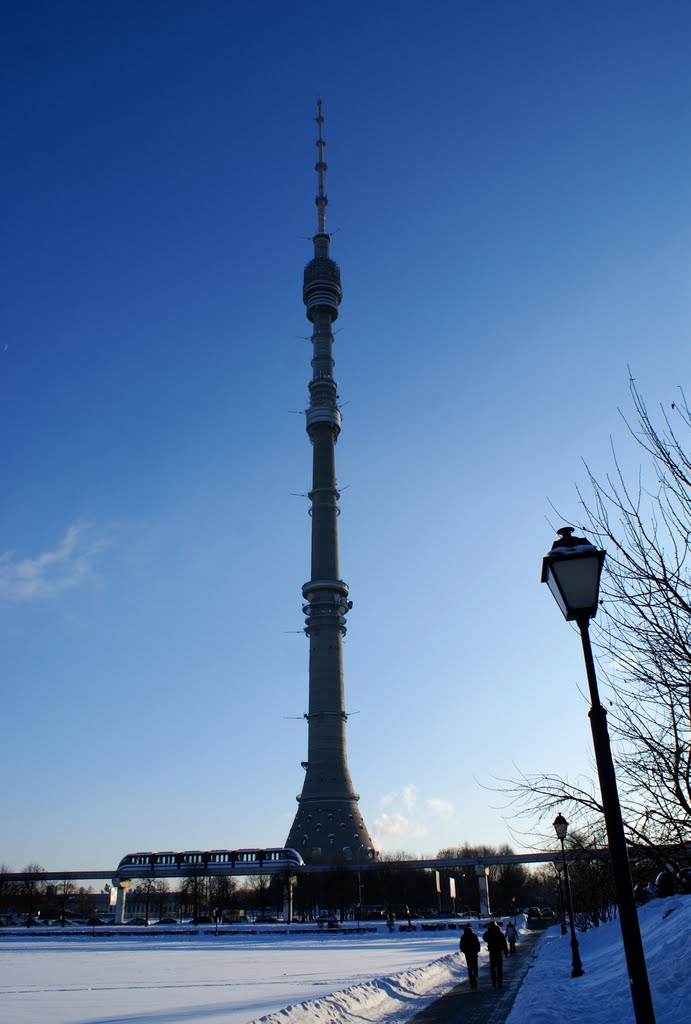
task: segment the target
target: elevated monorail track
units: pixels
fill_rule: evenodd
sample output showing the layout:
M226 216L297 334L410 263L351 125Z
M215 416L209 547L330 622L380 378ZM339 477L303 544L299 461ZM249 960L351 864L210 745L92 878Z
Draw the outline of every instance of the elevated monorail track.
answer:
M487 867L504 864L529 864L552 863L561 861L561 851L541 852L479 857L467 857L386 861L381 860L345 863L336 868L331 865L311 864L293 865L267 862L261 863L200 865L188 864L182 868L175 865L161 866L155 873L155 877L178 878L196 874L245 876L261 874L285 874L306 875L327 873L336 870L355 872L379 871L383 872L405 869L437 870L470 867L481 864ZM16 872L6 872L2 877L8 881L21 882L32 880L49 882L106 880L114 882L127 879L145 879L153 875L147 865L129 865L101 870L91 869L79 870ZM586 855L586 851L566 850L567 860L578 860ZM597 851L603 858L608 856L607 848Z

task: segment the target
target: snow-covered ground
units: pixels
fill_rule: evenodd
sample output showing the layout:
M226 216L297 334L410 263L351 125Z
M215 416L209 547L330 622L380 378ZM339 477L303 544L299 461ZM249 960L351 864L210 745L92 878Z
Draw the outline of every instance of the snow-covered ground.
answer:
M458 932L390 933L385 929L372 933L281 935L268 928L261 934L216 936L201 929L196 936L156 936L150 932L135 936L109 937L99 936L40 938L0 936L0 1021L4 1024L88 1024L118 1022L145 1024L242 1024L290 1005L414 969L423 969L423 982L432 984L443 975L438 968L427 970L427 965L457 948Z
M0 934L0 1020L5 1024L246 1024L261 1018L265 1024L350 1024L354 1020L376 1024L401 1024L450 987L465 980L465 970L457 948L459 931L417 932L282 935L266 933L251 935L131 936L29 937ZM596 1024L629 1024L633 1019L618 922L579 936L586 975L571 979L569 940L551 927L536 948L537 955L514 1004L508 1024L573 1024L574 1020ZM691 896L653 901L639 911L658 1024L678 1024L691 1018Z
M634 1017L619 925L617 921L578 936L585 976L574 979L570 978L570 953L569 936L561 937L558 928L550 928L538 948L538 955L519 992L506 1024L572 1024L577 1021L593 1024L633 1024ZM657 1024L684 1024L691 1021L691 895L652 901L639 909L639 918Z

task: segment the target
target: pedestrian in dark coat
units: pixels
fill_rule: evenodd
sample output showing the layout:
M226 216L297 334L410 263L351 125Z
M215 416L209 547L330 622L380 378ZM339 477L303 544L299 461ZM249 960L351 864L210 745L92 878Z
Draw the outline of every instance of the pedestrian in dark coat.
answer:
M503 957L508 955L508 949L505 937L500 926L496 921L492 921L483 936L483 940L487 943L489 953L490 971L493 988L503 988Z
M460 949L465 956L470 984L471 989L478 989L478 955L481 948L479 938L474 932L471 923L466 924L460 940Z

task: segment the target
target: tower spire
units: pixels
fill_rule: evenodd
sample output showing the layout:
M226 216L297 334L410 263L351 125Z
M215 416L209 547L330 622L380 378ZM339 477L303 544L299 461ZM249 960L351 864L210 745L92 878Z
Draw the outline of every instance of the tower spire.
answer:
M336 383L333 377L333 323L337 317L342 296L339 266L330 257L326 218L325 172L322 106L318 100L318 158L317 231L313 239L314 256L304 269L303 299L313 330L312 378L309 383L310 402L306 412L306 427L313 451L313 479L309 497L311 504L311 576L302 588L305 631L309 641L308 759L302 763L306 773L301 794L297 798L299 807L286 844L299 851L307 862L342 863L355 859L363 849L372 851L372 842L358 808L359 797L354 791L347 763L342 639L346 632L346 617L352 605L347 584L340 577L337 522L339 513L335 461L335 445L342 427Z
M325 177L327 166L324 160L324 150L326 143L323 137L323 128L324 118L322 114L322 101L320 97L317 101L318 112L315 119L318 126L318 136L316 144L318 151L318 160L315 166L318 176L318 191L315 201L317 208L317 234L326 234L326 208L328 204L328 199L324 191Z

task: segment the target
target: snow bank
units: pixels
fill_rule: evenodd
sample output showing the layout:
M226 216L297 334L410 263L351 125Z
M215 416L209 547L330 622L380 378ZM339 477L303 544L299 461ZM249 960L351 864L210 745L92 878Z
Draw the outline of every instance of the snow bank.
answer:
M550 929L539 946L539 953L518 994L506 1024L572 1024L576 1020L599 1024L633 1024L634 1017L619 922L615 921L578 936L585 975L574 979L570 975L571 954L569 936L561 936L557 928ZM639 909L639 918L657 1024L678 1024L691 1018L691 896L652 901Z
M303 1002L257 1019L253 1024L338 1024L356 1019L367 1022L409 1020L422 1008L457 984L466 973L461 967L459 955L453 954L438 959L427 966L354 986L319 999Z

